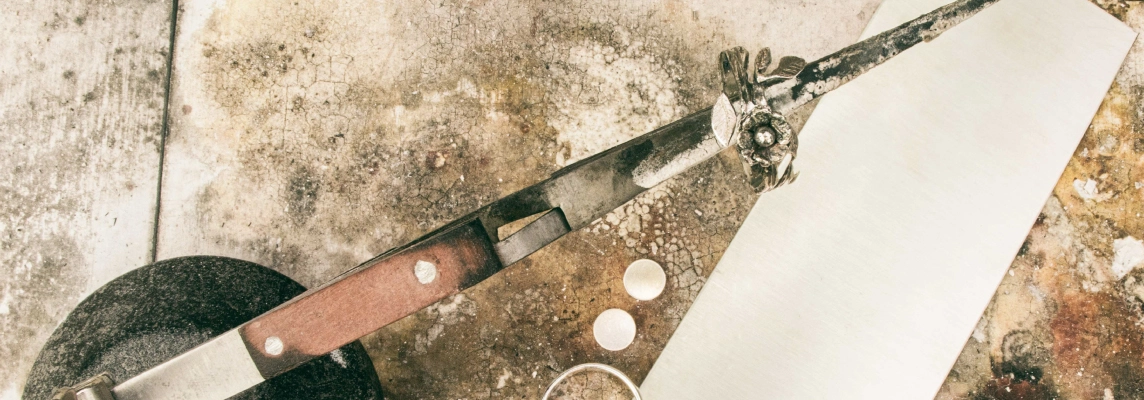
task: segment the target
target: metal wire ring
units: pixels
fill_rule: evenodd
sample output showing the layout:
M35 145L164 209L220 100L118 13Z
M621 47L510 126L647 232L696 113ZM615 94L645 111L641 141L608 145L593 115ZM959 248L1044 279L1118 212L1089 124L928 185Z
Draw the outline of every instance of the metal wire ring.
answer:
M596 363L586 363L574 366L565 371L555 378L549 386L543 396L541 400L548 400L557 385L573 374L586 370L595 369L607 373L621 380L634 395L634 400L643 400L637 386L629 377L619 370L609 365Z

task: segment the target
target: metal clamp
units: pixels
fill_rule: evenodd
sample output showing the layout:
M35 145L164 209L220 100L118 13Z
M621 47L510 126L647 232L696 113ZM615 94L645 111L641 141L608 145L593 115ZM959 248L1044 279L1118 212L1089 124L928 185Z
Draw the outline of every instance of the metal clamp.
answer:
M720 143L726 145L735 142L752 186L757 192L765 192L794 181L797 176L793 169L793 161L797 153L798 142L796 132L780 113L774 111L764 94L766 88L797 76L806 67L806 61L797 57L783 57L774 69L770 69L772 58L768 48L764 48L756 55L754 68L749 68L749 53L741 47L736 47L720 53L720 62L723 90L713 109L712 126Z
M111 391L113 383L109 375L104 372L96 376L71 387L56 389L52 396L51 400L115 400L114 396Z
M609 374L621 380L633 395L633 400L643 400L639 392L637 385L625 374L621 371L609 365L596 363L586 363L574 366L565 371L555 378L549 386L542 397L542 400L548 400L558 384L562 382L570 376L576 373L587 370L598 370Z

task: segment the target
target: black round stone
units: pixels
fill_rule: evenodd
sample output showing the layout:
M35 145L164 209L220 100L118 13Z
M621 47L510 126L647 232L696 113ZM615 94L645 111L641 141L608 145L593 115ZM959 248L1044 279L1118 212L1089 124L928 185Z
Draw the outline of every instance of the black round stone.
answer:
M224 257L194 256L166 260L139 268L116 279L91 294L73 310L51 336L35 362L26 382L23 399L48 399L55 388L73 385L100 373L107 372L115 382L121 382L186 351L265 312L303 292L303 286L280 273L253 263ZM382 390L371 361L360 343L354 342L336 351L258 385L238 395L233 399L383 399Z

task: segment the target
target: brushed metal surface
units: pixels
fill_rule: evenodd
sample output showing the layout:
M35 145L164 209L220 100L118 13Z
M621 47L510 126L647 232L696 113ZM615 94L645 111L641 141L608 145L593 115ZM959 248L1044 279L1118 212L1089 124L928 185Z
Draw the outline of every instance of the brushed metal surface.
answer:
M801 133L801 176L795 184L761 197L640 389L647 399L749 398L891 398L912 399L934 397L1100 103L1136 34L1084 0L1002 0L959 26L879 67L823 99ZM865 31L868 36L942 5L942 0L886 0Z
M160 400L223 399L231 397L264 380L252 360L237 330L231 330L181 355L124 382L116 386L113 390L116 400Z

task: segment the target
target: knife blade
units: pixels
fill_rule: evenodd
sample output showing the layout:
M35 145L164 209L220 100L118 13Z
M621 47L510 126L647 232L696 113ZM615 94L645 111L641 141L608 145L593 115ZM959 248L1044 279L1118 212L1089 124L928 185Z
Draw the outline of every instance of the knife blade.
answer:
M559 170L549 178L496 201L407 244L384 253L250 321L156 367L116 385L112 391L117 400L169 399L202 400L227 398L322 355L449 296L471 287L568 233L586 226L648 189L712 157L732 146L750 113L748 109L729 109L718 106L703 110ZM788 61L780 72L794 77L747 84L762 94L756 103L778 114L789 112L851 80L897 54L940 33L975 14L997 0L960 0L902 25L810 63L795 75ZM499 238L498 229L507 224L540 214L539 218L505 238Z

